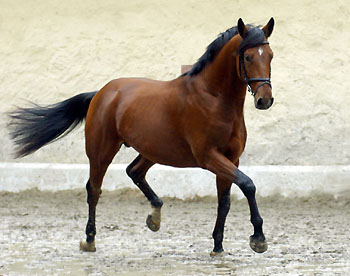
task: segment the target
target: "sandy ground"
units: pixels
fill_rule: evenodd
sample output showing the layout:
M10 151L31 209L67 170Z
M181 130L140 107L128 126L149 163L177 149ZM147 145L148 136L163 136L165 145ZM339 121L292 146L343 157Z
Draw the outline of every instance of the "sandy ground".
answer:
M20 193L0 193L0 275L178 275L350 275L349 231L350 225L350 196L336 199L325 196L320 196L310 199L287 199L259 198L260 208L265 224L265 233L269 242L269 250L263 254L256 254L249 248L248 238L252 231L246 200L233 200L226 226L226 236L224 242L226 252L224 256L214 258L209 256L212 246L211 233L215 222L216 212L216 198L208 198L186 201L165 198L164 202L162 228L157 234L152 232L145 226L145 217L151 209L145 199L137 191L104 192L98 205L97 228L97 252L93 253L80 252L78 244L83 237L87 213L87 206L85 202L85 190L53 193L34 190Z

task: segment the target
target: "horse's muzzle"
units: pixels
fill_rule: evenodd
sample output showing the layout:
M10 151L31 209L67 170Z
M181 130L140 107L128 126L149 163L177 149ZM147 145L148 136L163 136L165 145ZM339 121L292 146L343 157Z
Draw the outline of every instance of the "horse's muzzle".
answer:
M261 98L255 99L255 106L256 108L261 110L265 110L271 107L274 101L274 98L272 97L270 98Z

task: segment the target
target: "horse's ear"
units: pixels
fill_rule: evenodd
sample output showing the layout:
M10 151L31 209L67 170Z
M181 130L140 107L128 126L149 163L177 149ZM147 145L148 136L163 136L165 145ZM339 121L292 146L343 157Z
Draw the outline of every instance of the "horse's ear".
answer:
M242 38L246 38L245 37L247 33L248 29L244 23L242 19L243 18L239 18L237 25L238 31L238 32Z
M271 18L267 24L267 25L262 28L263 32L265 33L265 37L268 38L271 34L273 30L274 26L274 19L272 16Z

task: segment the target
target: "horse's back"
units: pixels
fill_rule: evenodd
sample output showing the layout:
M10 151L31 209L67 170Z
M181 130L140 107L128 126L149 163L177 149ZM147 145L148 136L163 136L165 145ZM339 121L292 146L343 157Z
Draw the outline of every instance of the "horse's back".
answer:
M132 102L137 101L141 99L146 99L150 100L155 98L159 98L165 90L161 88L164 86L165 82L153 80L142 78L122 78L118 79L115 79L109 82L96 94L91 103L89 110L90 113L95 115L97 109L99 113L104 113L104 116L108 116L111 111L117 108L122 109L124 108Z

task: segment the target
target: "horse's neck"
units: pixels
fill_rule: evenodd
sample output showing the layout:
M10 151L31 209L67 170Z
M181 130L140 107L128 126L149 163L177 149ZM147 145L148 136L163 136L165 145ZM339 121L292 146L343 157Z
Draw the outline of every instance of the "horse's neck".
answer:
M236 64L238 57L233 55L236 46L234 41L227 44L220 52L213 62L207 66L199 76L204 85L203 86L207 88L207 92L215 96L222 98L225 103L232 106L238 111L243 112L243 107L245 99L246 93L246 84L242 82L238 75L237 68Z

